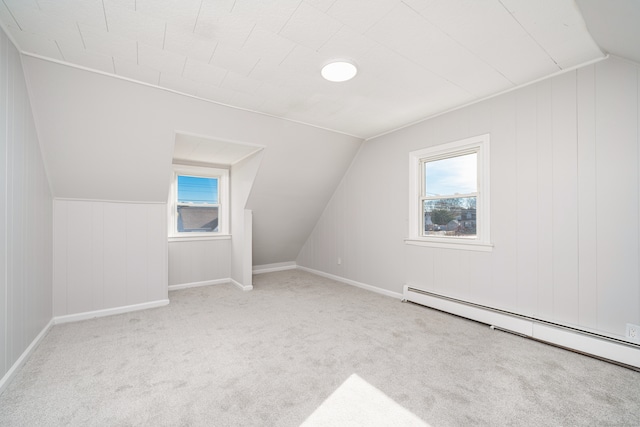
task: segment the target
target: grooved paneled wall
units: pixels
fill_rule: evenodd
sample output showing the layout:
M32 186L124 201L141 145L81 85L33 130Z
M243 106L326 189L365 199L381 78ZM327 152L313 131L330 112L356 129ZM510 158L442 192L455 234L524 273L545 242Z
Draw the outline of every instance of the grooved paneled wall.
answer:
M640 123L639 66L614 57L416 124L365 143L297 258L300 265L399 293L405 283L452 297L624 338L626 323L640 324L640 281L639 141ZM408 170L410 151L489 132L491 139L491 225L494 252L486 253L404 245L408 232Z
M51 295L52 281L52 197L41 154L19 54L4 32L0 29L0 378L2 378L52 318Z
M54 236L53 303L54 317L119 307L167 300L167 211L166 204L146 204L87 201L54 200Z
M230 278L230 253L231 239L223 239L221 240L179 241L169 242L169 285L182 285Z

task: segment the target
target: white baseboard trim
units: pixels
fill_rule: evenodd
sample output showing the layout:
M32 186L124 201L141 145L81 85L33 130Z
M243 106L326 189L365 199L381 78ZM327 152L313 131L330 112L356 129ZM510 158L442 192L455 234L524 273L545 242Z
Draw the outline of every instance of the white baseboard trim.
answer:
M53 317L34 339L28 347L24 351L16 361L9 369L5 374L0 380L0 394L2 394L9 384L16 372L28 359L44 337L49 331L54 324L54 320Z
M240 289L244 291L249 291L253 289L253 285L243 285L239 282L233 279L229 279L232 284Z
M194 287L198 287L205 286L221 284L228 283L232 280L229 278L223 278L221 279L210 280L204 281L187 283L183 284L171 285L168 286L168 291L172 291Z
M53 322L55 324L60 324L90 319L94 318L103 317L120 314L142 310L164 306L169 304L169 299L165 299L161 300L143 303L125 306L111 308L93 311L67 315L59 316L54 317Z
M370 291L387 296L398 299L404 299L402 294L377 287L359 282L349 279L338 276L298 265L297 268L298 269L314 274L334 280L343 283Z
M404 298L409 301L483 323L499 329L512 332L551 344L616 362L635 367L640 369L640 346L587 331L583 331L575 328L490 308L430 293L405 285L404 290Z
M538 340L565 347L613 361L640 368L640 347L635 347L619 342L612 341L584 334L578 331L575 332L561 328L546 324L534 322L532 337Z
M253 274L259 274L280 271L295 269L297 268L296 261L291 261L289 262L285 262L269 264L259 265L253 266L252 270Z

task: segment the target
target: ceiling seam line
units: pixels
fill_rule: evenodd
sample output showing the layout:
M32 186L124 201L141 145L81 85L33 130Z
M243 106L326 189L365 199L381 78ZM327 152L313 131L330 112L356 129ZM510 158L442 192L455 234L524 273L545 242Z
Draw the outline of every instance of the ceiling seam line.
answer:
M204 0L201 0L197 15L195 20L193 30L192 32L195 33L195 32L198 22L201 11L201 10Z
M293 16L298 10L303 1L304 0L300 0L294 11L293 11L281 27L276 34L280 35L281 31L286 27ZM234 3L235 5L235 0Z
M3 3L5 7L16 24L21 31L25 31L24 30L19 23L11 10L8 5L7 5L5 0L2 0Z
M333 0L331 4L325 13L326 14L328 15L329 10L331 10L337 1L338 0Z
M60 54L62 58L62 59L66 61L66 59L59 45L57 40L54 40L54 44L55 43L59 53L60 53Z
M279 66L281 66L293 52L296 48L297 47L294 42L294 46L291 49L284 57L280 62L278 65Z
M222 88L222 86L226 79L229 74L230 71L229 70L225 70L226 72L224 76L218 85L218 87Z
M107 17L106 10L104 2L104 0L102 0L102 5L104 17L106 29L107 32L109 32L109 29Z
M384 19L393 9L395 9L395 5L394 8L387 11L386 14L380 17L368 26L364 31L360 32L361 36L368 37L365 34ZM359 32L358 30L354 28L355 32ZM404 0L400 2L404 3ZM407 5L407 6L411 7L408 5Z
M83 35L79 26L79 22L76 21L76 26L78 30L83 47L86 51L86 48L87 50L86 45Z
M427 22L432 25L448 37L456 44L474 57L476 58L500 75L512 85L516 85L517 83L513 81L481 57L479 56L467 47L458 41L458 39L454 37L444 30L438 25L424 16L413 8L402 1L406 5L416 13L419 17ZM531 37L529 33L526 34Z
M258 58L256 62L251 69L247 75L247 77L250 77L253 72L260 62L261 60L261 58Z
M549 52L540 44L536 38L532 36L532 35L508 8L504 4L502 0L498 0L501 5L510 15L514 19L527 35L536 45L542 49L549 58L556 66L558 69L562 70L562 68Z
M429 72L451 84L459 88L466 93L473 97L477 99L477 96L467 90L451 80L435 71L428 68L408 57L398 51L394 48L381 43L376 40L376 42L410 62L419 67ZM413 12L417 13L420 18L425 19L421 15L412 8L407 5ZM401 3L406 5L403 0Z
M337 30L326 40L314 51L318 53L319 53L320 50L335 37L335 35L339 33L346 25L345 24L341 24L341 27Z
M457 87L477 100L477 96L467 90L451 80L437 72L428 68L399 52L396 49L383 45L388 49L393 52L400 56L406 60L423 69L428 72L429 72L447 82Z
M213 50L211 55L208 61L208 64L211 64L214 56L217 50L217 48L219 44L219 42L216 42L216 43Z
M249 33L243 42L241 46L241 48L245 48L244 47L251 36L253 32L256 27L257 23L254 23L254 24L251 29Z

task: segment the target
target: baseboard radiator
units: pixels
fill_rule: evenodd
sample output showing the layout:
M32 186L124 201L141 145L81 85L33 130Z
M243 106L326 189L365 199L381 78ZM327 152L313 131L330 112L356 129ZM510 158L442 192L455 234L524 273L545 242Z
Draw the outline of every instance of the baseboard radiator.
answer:
M506 311L437 294L407 285L403 289L404 300L473 320L486 324L493 328L502 330L568 349L617 363L636 370L640 370L640 345L612 337L607 336Z

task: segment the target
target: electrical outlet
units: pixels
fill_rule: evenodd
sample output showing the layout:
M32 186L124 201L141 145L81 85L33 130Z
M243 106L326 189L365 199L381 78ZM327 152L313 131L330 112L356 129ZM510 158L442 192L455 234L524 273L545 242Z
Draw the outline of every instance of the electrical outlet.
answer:
M640 326L631 324L627 324L626 327L626 338L636 342L640 342Z

